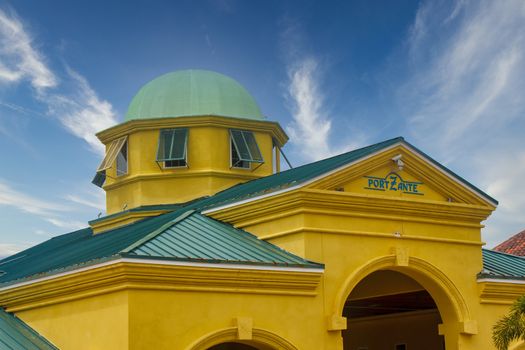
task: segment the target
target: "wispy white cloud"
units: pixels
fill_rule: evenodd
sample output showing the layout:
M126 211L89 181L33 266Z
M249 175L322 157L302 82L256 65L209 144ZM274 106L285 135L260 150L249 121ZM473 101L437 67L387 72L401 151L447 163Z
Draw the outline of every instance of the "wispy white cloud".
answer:
M57 227L69 230L74 230L86 227L87 225L84 223L79 221L71 220L65 220L54 218L46 218L45 220Z
M7 11L0 9L0 84L7 85L29 83L33 91L33 98L45 107L45 113L37 112L5 100L1 101L0 105L19 116L33 117L37 115L46 114L57 121L70 133L87 142L91 149L100 154L104 152L103 147L96 137L95 133L116 124L117 118L112 106L108 101L101 99L83 76L67 66L58 73L49 66L46 59L27 27L14 11ZM8 206L23 212L29 213L60 229L76 229L86 225L70 218L74 210L78 210L79 206L71 206L72 203L100 209L100 196L88 196L72 195L62 201L47 200L31 195L26 191L18 189L0 178L0 206ZM0 124L0 133L18 143L23 145L23 138L14 137L8 128ZM14 244L5 244L0 247L0 253L11 254L23 248ZM39 229L33 233L45 235L46 231Z
M281 21L282 28L280 46L286 66L287 74L286 88L284 96L289 110L293 120L285 127L290 137L290 143L294 152L303 161L314 161L353 149L363 141L364 134L355 135L352 141L346 139L333 142L332 117L326 103L326 98L322 86L328 65L316 55L308 53L305 37L300 22L285 16Z
M70 205L66 205L62 203L58 203L53 201L45 200L32 196L15 189L4 180L0 179L0 206L8 206L16 209L20 211L32 214L49 223L59 228L66 229L78 229L86 226L86 224L79 221L63 218L64 215L70 213L73 209Z
M48 113L52 116L57 117L65 128L74 135L86 141L94 151L102 155L104 154L104 147L95 135L99 131L103 130L117 124L117 118L112 106L108 101L100 99L97 94L90 86L85 78L67 66L66 71L73 84L74 88L70 93L61 93L43 94L38 98L48 105Z
M52 202L39 199L24 193L15 189L4 181L0 179L0 205L10 206L22 211L33 214L46 216L58 212L68 211L69 207Z
M93 208L102 212L105 208L105 195L103 191L97 187L93 186L94 190L90 192L86 191L80 195L81 194L69 194L65 196L65 199L71 202L79 204L86 207Z
M293 145L300 149L303 157L308 160L317 160L333 155L328 142L331 129L331 120L326 117L326 113L323 109L323 97L318 85L319 78L318 63L314 58L306 58L301 61L291 64L288 70L289 80L288 89L288 93L291 100L291 112L293 120L286 129L290 135L290 140Z
M463 137L473 125L489 130L504 118L508 120L520 116L515 110L523 110L525 102L521 97L521 92L525 82L517 72L524 72L525 24L524 3L518 0L499 3L488 1L479 1L466 3L457 10L457 6L452 9L452 13L459 11L465 12L463 16L455 15L453 20L448 20L451 16L444 13L445 18L440 21L435 14L443 12L433 8L436 2L428 2L419 9L412 32L410 44L412 54L416 62L415 75L408 86L419 102L410 121L416 135L431 134L439 145L447 145ZM426 38L422 43L422 32L426 32Z
M38 229L34 231L34 234L41 236L47 237L51 237L54 236L50 233L46 231L39 229Z
M0 9L0 81L6 84L18 82L27 79L35 90L35 97L46 106L51 117L57 118L67 131L86 141L95 152L103 154L104 150L103 146L96 137L95 133L116 124L117 118L112 106L109 102L100 98L81 74L66 66L64 79L68 79L67 84L60 84L55 74L48 66L43 55L37 49L31 36L14 12L9 13ZM4 106L11 107L16 106L7 102L3 102Z
M46 65L42 56L38 51L34 49L34 44L32 39L28 34L19 18L13 13L8 13L0 9L0 81L9 82L15 82L24 79L28 79L33 87L37 89L43 89L53 87L57 85L57 79L55 75Z
M417 143L477 183L500 201L500 206L492 219L487 223L486 238L490 247L511 233L505 230L519 231L520 224L525 228L525 217L515 214L525 212L525 202L516 191L525 175L524 159L519 164L525 127L525 101L523 93L525 86L525 2L518 0L498 2L483 1L458 1L451 4L426 0L420 7L408 36L408 47L411 76L401 89L400 99L407 108L409 131Z
M520 189L525 175L525 150L519 148L520 144L516 149L512 151L503 152L501 148L497 148L482 155L478 155L473 161L475 171L484 171L481 177L482 185L490 194L499 200L499 205L495 213L486 223L486 228L484 231L489 247L496 245L506 239L511 235L519 232L525 229L525 218L523 214L525 211L525 197Z

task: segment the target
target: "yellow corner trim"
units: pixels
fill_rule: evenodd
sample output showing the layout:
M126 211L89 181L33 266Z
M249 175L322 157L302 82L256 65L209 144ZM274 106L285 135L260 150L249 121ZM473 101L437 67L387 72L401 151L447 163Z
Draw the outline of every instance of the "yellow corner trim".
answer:
M328 331L337 331L346 330L347 328L347 319L348 318L337 315L332 315L328 317L327 327Z

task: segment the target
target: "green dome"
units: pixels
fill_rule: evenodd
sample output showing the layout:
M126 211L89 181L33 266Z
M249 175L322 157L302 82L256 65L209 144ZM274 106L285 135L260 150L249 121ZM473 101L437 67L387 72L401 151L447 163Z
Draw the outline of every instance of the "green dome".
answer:
M183 70L162 75L143 86L132 100L125 117L125 121L141 119L192 116L213 115L258 120L265 120L259 108L253 97L236 81L224 75L215 72L202 70Z

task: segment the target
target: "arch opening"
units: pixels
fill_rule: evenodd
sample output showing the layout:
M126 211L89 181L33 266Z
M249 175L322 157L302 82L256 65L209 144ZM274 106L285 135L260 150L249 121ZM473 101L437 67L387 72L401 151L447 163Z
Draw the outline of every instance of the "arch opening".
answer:
M235 327L231 327L216 331L205 336L198 340L187 349L196 350L267 350L299 350L287 340L276 334L267 330L256 328L252 328L252 340L242 340L238 339L238 329Z
M393 349L397 350L412 349L445 350L445 338L438 333L438 325L442 323L442 316L436 302L429 291L413 278L400 272L388 269L373 271L356 284L347 298L343 308L343 316L347 318L347 330L342 331L344 350Z
M217 344L207 349L210 350L258 350L260 349L254 346L242 343L234 342L224 342L226 343Z

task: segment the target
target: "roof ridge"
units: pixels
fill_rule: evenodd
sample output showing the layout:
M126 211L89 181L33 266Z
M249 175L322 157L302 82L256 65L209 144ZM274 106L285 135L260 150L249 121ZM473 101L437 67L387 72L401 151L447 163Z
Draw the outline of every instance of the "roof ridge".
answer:
M167 229L180 222L195 213L195 210L191 209L186 211L172 220L161 226L142 238L136 241L127 247L121 250L119 253L128 253L159 235Z

